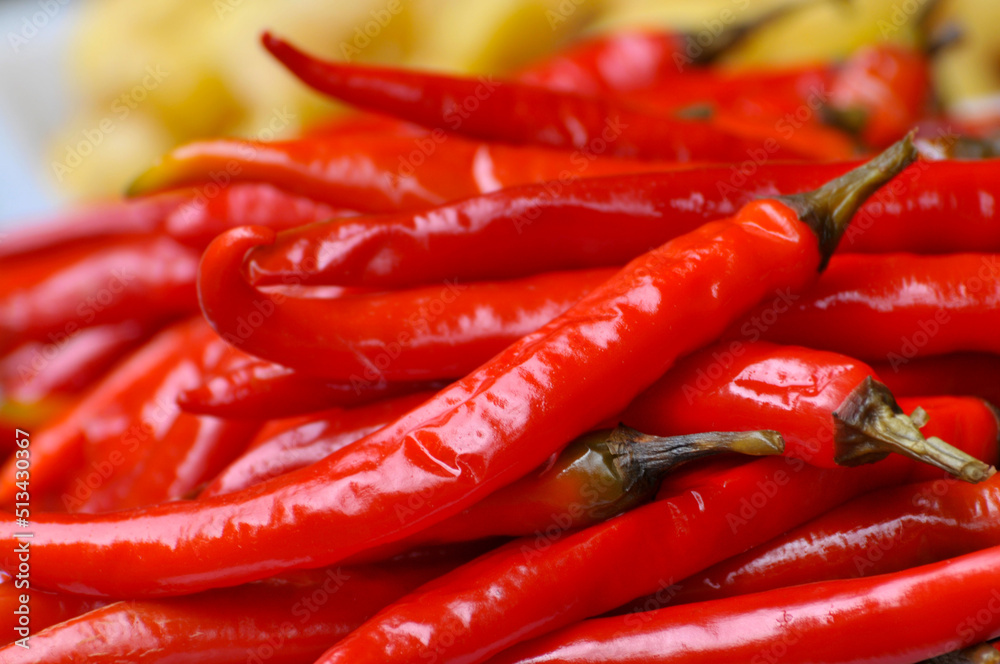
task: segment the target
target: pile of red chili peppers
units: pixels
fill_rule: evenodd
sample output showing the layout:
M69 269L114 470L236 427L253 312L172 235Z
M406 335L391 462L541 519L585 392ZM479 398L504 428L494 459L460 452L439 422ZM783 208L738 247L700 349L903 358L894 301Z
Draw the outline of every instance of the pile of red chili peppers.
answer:
M356 110L285 142L210 140L179 147L136 180L125 198L25 227L0 242L0 511L0 662L361 663L998 662L1000 628L1000 440L1000 358L1000 161L984 158L1000 120L969 125L936 107L929 52L883 44L863 48L840 63L738 72L687 58L685 34L628 32L589 39L501 81L321 61L268 34L262 45L304 83Z

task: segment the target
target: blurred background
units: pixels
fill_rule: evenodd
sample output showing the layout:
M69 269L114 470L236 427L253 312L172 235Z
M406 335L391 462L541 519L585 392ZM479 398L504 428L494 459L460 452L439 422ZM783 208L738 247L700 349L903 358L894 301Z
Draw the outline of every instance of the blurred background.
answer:
M271 29L319 55L366 62L401 63L425 69L501 74L587 34L635 26L711 31L721 19L745 21L789 0L377 0L142 0L1 0L0 15L0 228L81 200L117 197L129 181L174 145L205 136L278 137L291 134L338 110L303 87L264 54L257 40L262 29ZM995 106L1000 83L1000 41L994 31L1000 23L1000 4L994 0L801 0L799 10L765 27L727 56L726 66L743 67L769 63L796 63L844 57L860 45L883 40L912 43L914 15L930 10L932 26L956 25L964 36L935 59L935 82L942 104L961 114Z

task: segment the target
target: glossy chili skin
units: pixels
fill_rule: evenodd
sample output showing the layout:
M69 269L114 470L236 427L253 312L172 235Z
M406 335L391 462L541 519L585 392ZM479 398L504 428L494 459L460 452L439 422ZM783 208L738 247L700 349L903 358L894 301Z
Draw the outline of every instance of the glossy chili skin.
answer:
M206 371L196 386L178 392L177 400L182 410L192 413L232 419L263 420L304 415L336 407L343 408L357 407L384 399L442 387L444 383L371 380L358 380L347 382L333 382L323 378L301 373L285 366L251 356L232 346L222 350L224 357L217 367Z
M391 605L324 655L318 662L416 662L421 652L434 654L437 662L479 663L515 644L621 605L623 599L650 593L669 580L681 578L807 520L860 493L905 478L910 461L901 459L855 469L818 469L800 463L793 472L786 459L762 459L737 468L695 488L635 509L607 522L562 538L521 539L479 558Z
M0 277L0 348L8 350L22 343L35 340L47 342L72 334L85 327L133 321L146 325L162 323L196 311L195 281L198 259L197 253L165 237L108 239L96 247L84 245L67 247L46 255L43 261L33 261L28 257L11 266L8 276ZM25 261L39 264L28 272L17 268Z
M283 230L323 220L347 216L353 213L300 195L296 195L264 182L238 182L221 188L209 181L190 191L189 198L165 216L162 226L163 233L186 245L202 250L214 237L228 229L245 225L267 226L276 230ZM138 203L161 195L130 200L129 203Z
M182 187L207 188L214 184L211 176L225 172L232 182L265 182L280 189L327 205L369 213L413 211L514 185L576 176L647 171L651 163L529 146L509 146L471 141L439 131L417 136L366 136L362 142L350 134L276 142L258 143L222 139L192 143L173 150L131 185L130 194L144 194ZM657 163L656 168L667 169L672 165Z
M513 281L460 284L452 281L410 290L326 298L263 292L248 284L241 269L248 249L273 240L273 232L257 227L254 237L233 232L217 237L203 255L199 273L199 296L204 316L224 339L246 352L308 374L346 383L437 380L463 376L509 345L551 321L615 274L614 269L544 274Z
M681 356L711 341L739 315L780 287L798 291L815 280L822 258L816 235L785 203L761 200L744 208L737 217L706 225L637 259L575 306L399 420L318 463L240 492L193 503L175 503L106 515L33 515L32 581L44 587L118 596L145 596L183 593L258 579L282 569L325 565L381 543L400 539L456 513L541 464L557 447L619 411ZM269 234L250 228L230 231L226 239L250 247L270 240ZM109 576L103 571L112 561L132 560L128 574ZM878 181L865 178L867 190L888 178L880 168ZM696 315L698 326L687 324Z
M829 106L842 113L861 113L860 137L871 147L881 148L897 140L912 128L928 112L932 97L930 58L922 51L891 44L885 43L860 49L837 70L830 83Z
M80 423L79 434L83 448L83 463L69 471L60 493L61 506L70 511L97 512L143 506L183 497L208 480L244 449L259 426L257 422L223 420L211 417L191 415L180 410L175 401L178 390L197 381L201 373L217 361L226 345L201 319L193 319L167 329L153 342L172 347L155 371L151 365L141 379L128 385L128 389L100 407L89 407Z
M914 357L905 362L894 362L886 361L872 364L885 384L898 396L942 394L975 396L994 404L1000 404L1000 382L996 381L1000 373L1000 355L984 353L955 353L929 357Z
M0 575L0 647L20 638L20 634L14 630L19 626L19 616L16 612L21 605L20 595L29 594L30 626L29 632L33 635L46 628L105 605L108 600L64 594L51 593L36 589L24 589L15 587L14 579L5 573Z
M831 141L821 145L797 142L775 131L772 122L763 126L727 125L646 112L608 98L583 96L510 81L468 78L321 61L311 57L265 32L263 45L301 80L318 91L365 110L384 113L431 129L448 130L478 139L598 152L622 157L686 162L691 161L740 162L753 150L764 150L775 158L847 158L853 150L848 140L837 143Z
M782 346L766 343L721 342L685 358L637 398L621 416L621 421L628 426L657 435L676 435L708 430L739 431L768 426L782 433L786 441L785 454L819 467L836 467L842 439L833 416L848 400L852 392L868 378L877 378L870 366L846 356L794 346Z
M779 343L801 343L846 354L863 360L886 361L895 366L903 365L911 358L965 351L1000 353L1000 335L995 334L1000 322L1000 254L958 254L938 256L918 256L910 254L887 255L844 255L835 257L820 282L801 298L791 302L782 314L764 305L733 327L727 335L733 338L762 338Z
M704 601L820 581L890 573L1000 545L1000 481L995 477L977 485L941 480L890 488L854 500L763 545L718 564L700 574L685 580L671 595L670 604ZM996 424L994 419L992 440L996 441Z
M648 613L587 621L517 647L490 661L495 664L626 662L663 663L672 662L697 663L748 662L769 657L790 663L822 662L841 663L868 661L883 664L906 664L945 653L1000 634L1000 612L986 608L996 606L996 587L1000 580L1000 546L909 570L871 578L837 580L658 610Z
M381 428L424 402L432 396L433 392L419 392L415 394L383 400L366 406L328 411L312 415L270 421L264 424L244 453L217 475L199 495L203 498L230 493L244 489L266 480L309 465Z
M160 662L171 659L238 664L256 660L294 664L310 661L381 608L416 587L452 569L461 559L392 564L384 567L337 567L316 570L299 578L279 579L170 599L116 602L70 619L39 635L33 628L29 650L12 645L0 650L0 658L6 663L44 661L51 664L74 663Z
M248 258L248 273L256 283L279 283L293 276L302 283L381 287L400 287L452 278L467 280L511 278L547 271L620 265L652 247L734 211L756 197L805 191L845 172L853 163L803 165L770 163L757 166L749 176L728 167L704 167L677 171L578 179L564 183L531 184L451 203L425 211L322 223L280 233L273 245L253 249ZM976 162L917 162L864 204L841 243L839 253L909 252L931 254L976 251L1000 251L1000 222L994 209L1000 160ZM941 224L942 217L955 223Z
M679 82L678 75L683 73L685 78L693 74L682 67L690 60L686 54L689 36L677 33L646 31L618 31L574 44L557 54L532 64L518 72L514 77L520 82L556 90L595 96L613 95Z

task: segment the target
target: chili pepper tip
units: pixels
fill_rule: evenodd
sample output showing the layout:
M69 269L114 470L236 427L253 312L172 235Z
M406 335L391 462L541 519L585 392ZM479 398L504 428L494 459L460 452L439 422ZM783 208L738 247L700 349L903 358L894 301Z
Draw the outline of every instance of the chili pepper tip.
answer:
M824 269L855 213L871 195L916 160L918 153L914 145L915 129L905 137L865 164L841 176L810 192L776 197L797 212L801 220L812 228L819 240L822 257L819 268L820 272Z

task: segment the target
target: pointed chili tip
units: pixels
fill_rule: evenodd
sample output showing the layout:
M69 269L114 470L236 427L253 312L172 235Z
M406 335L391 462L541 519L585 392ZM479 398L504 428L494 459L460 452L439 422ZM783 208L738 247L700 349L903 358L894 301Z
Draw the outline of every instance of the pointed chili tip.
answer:
M918 153L913 140L917 130L912 130L909 134L870 161L810 192L777 197L777 199L795 210L802 221L810 226L819 240L821 256L819 270L824 269L855 213L871 195L917 159Z

